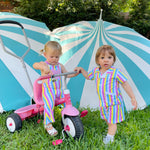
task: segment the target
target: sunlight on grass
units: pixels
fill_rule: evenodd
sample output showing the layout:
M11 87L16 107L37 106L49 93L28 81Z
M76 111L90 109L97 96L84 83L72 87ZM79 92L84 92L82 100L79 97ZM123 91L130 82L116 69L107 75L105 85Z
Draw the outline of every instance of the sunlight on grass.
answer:
M78 150L99 150L103 149L124 150L149 150L150 148L150 106L147 109L134 111L126 114L126 120L118 125L118 131L115 137L115 142L109 145L104 145L102 141L103 137L107 134L107 125L104 121L100 119L99 110L95 111L88 109L89 112L87 116L81 119L83 123L84 127L84 135L83 139L75 140L72 138L66 138L61 145L53 146L52 141L62 138L61 129L62 131L61 122L61 109L56 107L55 111L55 117L56 121L54 125L59 132L59 134L55 137L50 137L45 130L43 124L43 116L39 115L29 119L23 121L23 125L20 131L14 133L10 133L7 129L5 123L6 118L11 112L1 114L0 121L1 137L0 144L2 150L19 150L17 149L26 150L30 149L41 150L49 149ZM41 120L38 124L36 121L40 119Z

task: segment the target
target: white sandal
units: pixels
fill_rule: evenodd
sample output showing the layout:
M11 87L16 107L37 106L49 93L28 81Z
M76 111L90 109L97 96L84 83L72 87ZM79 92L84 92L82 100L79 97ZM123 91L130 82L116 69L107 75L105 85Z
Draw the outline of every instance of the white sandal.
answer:
M55 136L59 133L58 132L52 125L53 124L47 124L49 125L45 125L45 128L49 135L54 136Z

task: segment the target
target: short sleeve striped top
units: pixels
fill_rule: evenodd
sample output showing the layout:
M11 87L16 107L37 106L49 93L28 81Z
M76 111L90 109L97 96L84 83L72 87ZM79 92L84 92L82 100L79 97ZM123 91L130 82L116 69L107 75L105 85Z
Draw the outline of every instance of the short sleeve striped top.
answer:
M90 80L95 80L97 92L99 97L100 105L100 107L106 107L112 105L121 104L122 100L123 100L122 97L121 92L119 87L119 83L121 84L128 80L127 79L127 78L122 71L112 66L112 67L107 70L104 74L101 74L99 67L95 67L92 71L88 72L88 76Z

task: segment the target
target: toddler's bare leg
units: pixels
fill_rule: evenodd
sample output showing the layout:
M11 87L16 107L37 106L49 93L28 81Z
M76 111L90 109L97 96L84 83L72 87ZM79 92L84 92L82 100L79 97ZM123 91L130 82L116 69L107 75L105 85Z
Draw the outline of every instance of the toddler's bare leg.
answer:
M112 124L108 123L108 134L111 135L115 135L117 130L117 124Z
M110 143L114 141L114 137L116 133L117 129L117 124L111 124L107 122L108 126L108 132L106 136L106 137L103 138L104 145L105 144L106 144Z

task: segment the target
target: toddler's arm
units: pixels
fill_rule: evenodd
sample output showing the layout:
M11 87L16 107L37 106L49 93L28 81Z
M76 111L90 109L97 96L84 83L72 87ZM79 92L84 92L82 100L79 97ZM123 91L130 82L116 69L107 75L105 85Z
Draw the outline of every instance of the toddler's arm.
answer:
M62 63L61 65L60 63L61 67L62 73L64 73L68 72ZM76 76L80 73L75 73L77 74L71 74L67 75L67 78L71 78Z
M131 99L131 102L134 107L133 109L136 110L137 106L137 102L135 98L134 94L131 87L128 83L127 81L122 84L123 89L124 89Z
M33 68L41 71L41 75L44 75L53 74L50 70L48 66L45 62L37 62L33 64Z
M81 67L77 67L73 70L77 71L77 73L82 73L85 78L89 80L88 76L88 72Z

